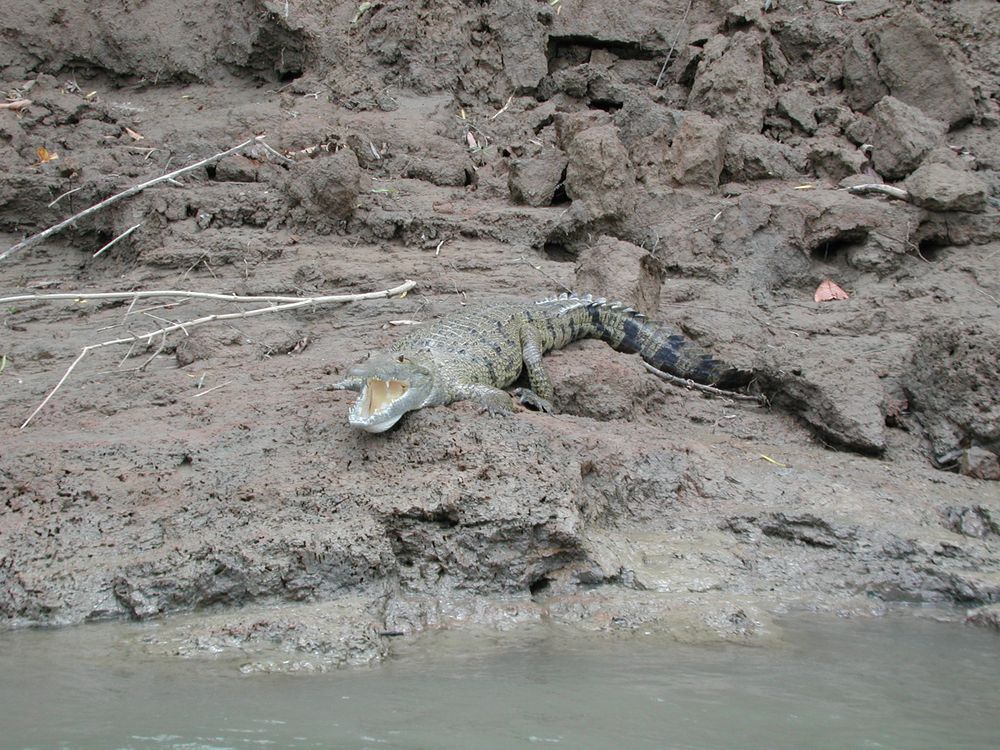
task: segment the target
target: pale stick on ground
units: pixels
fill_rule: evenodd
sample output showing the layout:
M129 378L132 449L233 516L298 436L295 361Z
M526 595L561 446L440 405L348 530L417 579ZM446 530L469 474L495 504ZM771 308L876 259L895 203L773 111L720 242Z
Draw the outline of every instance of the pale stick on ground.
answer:
M32 246L70 226L77 221L106 207L118 201L136 194L147 188L162 182L170 181L178 176L219 160L229 155L242 150L252 144L261 142L265 136L261 135L247 140L238 145L197 162L156 178L134 186L112 196L39 233L31 236L16 244L0 254L0 261L16 252Z
M192 328L216 321L228 320L253 317L274 312L286 311L312 305L350 302L390 297L406 293L416 285L416 281L408 280L402 284L388 290L346 295L331 295L306 298L300 298L295 301L236 313L216 314L174 324L141 334L129 336L85 346L57 383L43 400L28 417L19 428L23 430L52 398L77 366L89 352L105 347L122 344L150 343L155 336L165 336L173 331L182 330L186 332ZM234 297L219 295L219 297L234 302Z
M107 243L94 253L92 257L96 258L97 257L121 240L128 236L143 225L141 221L126 230Z
M854 195L875 194L881 194L892 198L909 202L911 201L911 197L908 191L893 186L877 183L879 184L865 184L848 187L847 191Z

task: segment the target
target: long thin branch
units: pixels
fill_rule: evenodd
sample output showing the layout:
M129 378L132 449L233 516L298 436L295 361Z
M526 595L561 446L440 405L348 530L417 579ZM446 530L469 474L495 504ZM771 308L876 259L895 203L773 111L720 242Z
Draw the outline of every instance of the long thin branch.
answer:
M293 302L265 307L234 313L208 315L201 318L169 325L155 330L85 346L55 386L29 416L19 428L23 430L52 398L76 367L89 352L105 347L128 343L133 344L143 342L150 343L154 337L166 335L177 330L185 330L216 321L253 317L269 313L290 310L307 306L325 304L366 300L389 297L405 293L416 285L416 281L408 280L402 284L388 290L346 295L332 295L307 298L300 298ZM222 298L233 301L232 297L220 295Z
M302 297L268 295L258 296L243 296L232 294L213 293L182 290L138 290L130 292L74 293L32 294L0 298L0 304L28 301L89 300L105 300L128 299L133 300L149 298L171 297L219 300L233 302L302 302ZM356 295L331 295L316 298L328 302L344 301L348 302L360 298Z
M644 368L666 381L684 388L698 390L710 394L741 401L747 401L761 403L766 403L765 397L737 393L692 381L661 370L643 361Z
M236 146L169 173L129 188L106 199L37 234L30 236L0 254L0 261L16 252L32 246L72 225L79 220L108 206L118 201L136 194L147 188L162 182L173 180L178 176L219 160L262 140L265 136L256 136Z

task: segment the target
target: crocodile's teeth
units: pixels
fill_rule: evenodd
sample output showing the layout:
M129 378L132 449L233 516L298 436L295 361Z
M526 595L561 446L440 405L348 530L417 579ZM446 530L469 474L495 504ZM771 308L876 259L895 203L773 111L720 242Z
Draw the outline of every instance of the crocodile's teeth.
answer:
M360 411L361 415L367 417L381 412L404 395L409 386L406 382L397 380L388 381L372 378L367 381L367 386L364 390Z

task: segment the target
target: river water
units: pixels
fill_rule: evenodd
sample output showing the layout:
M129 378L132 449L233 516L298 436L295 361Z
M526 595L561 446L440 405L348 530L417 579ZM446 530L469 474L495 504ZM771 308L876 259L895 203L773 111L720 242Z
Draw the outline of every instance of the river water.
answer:
M766 646L688 646L640 633L626 638L571 636L560 630L539 628L493 636L442 634L400 644L402 654L377 667L318 674L239 674L238 663L145 657L133 647L136 626L108 625L0 634L0 748L136 748L202 750L228 748L461 749L554 748L630 750L634 748L764 749L881 748L1000 749L1000 637L994 632L907 615L870 620L810 619L784 622L784 638Z

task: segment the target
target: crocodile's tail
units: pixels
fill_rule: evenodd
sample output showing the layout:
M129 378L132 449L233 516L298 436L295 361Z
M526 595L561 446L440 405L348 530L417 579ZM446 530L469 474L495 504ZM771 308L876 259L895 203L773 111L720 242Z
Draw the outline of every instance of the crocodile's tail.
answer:
M585 303L590 315L595 337L605 341L618 351L637 354L651 366L679 377L732 390L745 387L753 378L752 372L735 367L718 359L683 335L675 329L648 321L643 314L620 303L608 303L605 299L588 296L578 298Z

